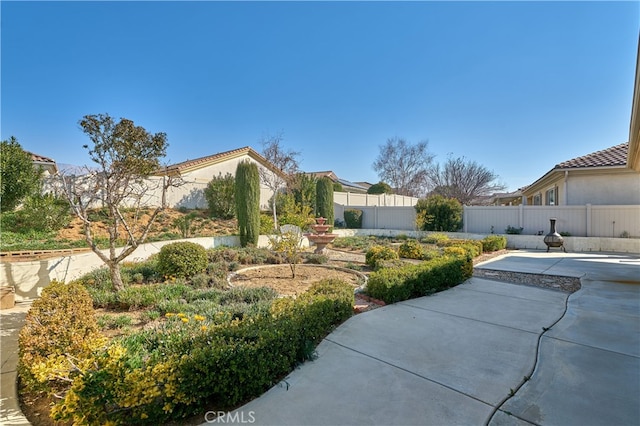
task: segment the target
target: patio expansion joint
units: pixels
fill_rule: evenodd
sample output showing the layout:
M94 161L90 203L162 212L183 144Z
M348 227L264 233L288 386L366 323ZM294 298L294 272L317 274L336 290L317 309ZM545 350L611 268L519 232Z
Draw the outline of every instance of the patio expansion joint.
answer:
M548 336L540 336L544 338L557 341L571 344L583 347L597 350L619 355L626 356L633 358L640 359L640 355L636 355L613 350L591 345L589 345L571 340L567 339L560 338L555 336Z
M450 390L456 393L472 399L481 403L489 407L494 407L493 405L476 397L433 379L417 373L397 365L385 360L366 353L355 349L327 338L324 340L355 353L377 361L421 379L445 388Z

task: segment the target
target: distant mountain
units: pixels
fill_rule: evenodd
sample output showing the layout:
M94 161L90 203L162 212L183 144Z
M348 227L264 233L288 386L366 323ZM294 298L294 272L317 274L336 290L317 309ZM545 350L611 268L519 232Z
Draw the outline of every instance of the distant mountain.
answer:
M61 163L57 163L57 165L59 172L68 175L81 175L86 174L88 170L86 166L80 166L69 164Z

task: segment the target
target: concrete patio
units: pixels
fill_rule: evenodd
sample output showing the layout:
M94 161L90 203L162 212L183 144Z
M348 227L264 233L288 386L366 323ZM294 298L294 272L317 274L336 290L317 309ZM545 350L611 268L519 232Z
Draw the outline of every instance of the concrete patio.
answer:
M477 267L510 271L582 277L582 289L571 295L548 289L475 278L453 289L432 296L402 302L353 317L328 336L318 347L316 360L303 365L259 398L218 419L217 423L246 423L247 418L260 425L531 425L640 425L640 259L636 256L612 254L572 254L522 251L496 259Z

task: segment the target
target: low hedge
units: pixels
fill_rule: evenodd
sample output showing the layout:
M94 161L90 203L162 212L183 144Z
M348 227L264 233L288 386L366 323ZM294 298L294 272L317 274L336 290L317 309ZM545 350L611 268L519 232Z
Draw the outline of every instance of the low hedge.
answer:
M71 371L66 375L73 380L63 399L52 408L52 419L79 424L159 424L196 414L215 405L217 409L226 410L261 394L279 381L299 363L312 357L316 345L335 327L353 314L354 296L352 286L338 280L324 280L296 299L279 299L273 302L270 310L241 320L228 317L224 319L179 313L170 315L158 329L141 331L122 340L113 342L106 348L96 349L88 359L78 360L84 368Z
M391 247L386 246L376 245L367 250L365 254L365 263L371 267L375 269L379 269L384 261L394 260L399 258L397 251Z
M367 295L382 300L386 303L393 303L413 298L427 295L458 285L471 277L473 268L472 258L467 255L456 256L446 255L415 265L408 265L396 268L385 268L370 274L366 290Z
M500 235L490 235L481 240L483 247L483 252L492 252L505 249L507 244L507 237Z
M448 240L440 241L437 246L444 247L451 247L453 246L458 247L462 247L468 250L472 257L476 257L483 253L483 245L480 240L464 239L450 239Z
M425 255L425 251L422 245L419 241L413 239L403 242L398 248L398 254L400 258L416 259L420 260L424 259Z

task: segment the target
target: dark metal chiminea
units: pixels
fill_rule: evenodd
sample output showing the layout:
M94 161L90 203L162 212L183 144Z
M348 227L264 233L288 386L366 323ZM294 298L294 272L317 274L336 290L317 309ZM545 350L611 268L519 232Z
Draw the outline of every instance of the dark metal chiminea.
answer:
M556 230L556 218L550 218L550 231L544 238L544 242L547 246L547 253L551 247L560 247L566 254L566 250L564 246L564 239Z

